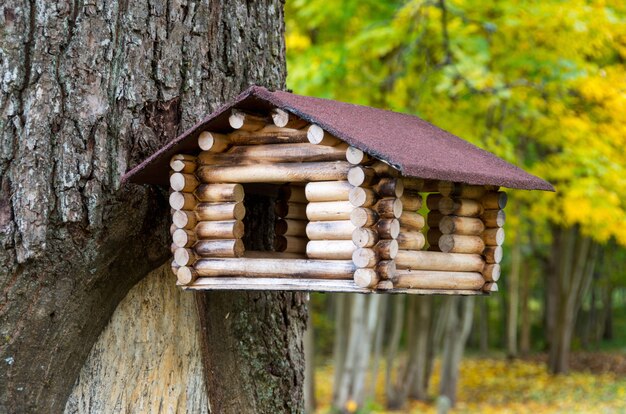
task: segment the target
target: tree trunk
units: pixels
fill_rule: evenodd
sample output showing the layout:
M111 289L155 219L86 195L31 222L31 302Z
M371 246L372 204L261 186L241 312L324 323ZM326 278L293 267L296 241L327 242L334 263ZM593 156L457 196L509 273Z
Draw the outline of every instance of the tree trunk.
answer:
M65 407L65 414L104 413L171 413L175 412L208 413L208 400L202 370L200 340L194 297L182 291L172 283L170 266L166 264L152 272L132 288L116 309L109 323L98 339L81 371Z
M582 300L590 285L595 265L595 257L597 253L597 245L593 243L591 239L580 234L580 230L576 226L568 229L558 229L555 238L559 254L555 256L557 273L550 275L558 281L550 285L556 287L553 298L557 302L552 304L552 321L554 330L548 332L550 345L548 361L548 367L551 373L558 374L567 373L569 369L569 357L571 349L571 343L578 313Z
M166 193L163 189L130 185L120 189L121 174L251 83L282 89L285 77L282 4L279 0L199 3L191 1L117 1L88 3L4 0L0 5L2 32L0 39L0 217L0 357L0 412L62 412L71 389L92 347L116 307L135 283L169 258ZM256 402L267 397L256 392L268 383L279 411L298 411L302 370L301 330L304 326L305 308L298 294L216 294L212 301L224 304L223 312L205 315L209 335L224 338L219 348L209 350L217 356L236 350L225 347L235 339L225 336L240 329L252 336L243 341L251 352L237 359L241 371L254 372L258 388L241 388L240 395ZM274 388L276 372L289 375L294 389ZM230 325L223 322L227 309L238 310L246 315L233 315ZM255 352L253 347L271 344L278 349ZM281 359L263 359L270 354Z
M455 406L460 364L466 343L470 331L473 319L474 297L453 297L444 298L444 307L450 308L446 311L447 316L445 322L441 368L440 395L447 397L451 405Z
M414 370L411 383L409 396L417 400L426 401L428 398L428 390L434 357L432 320L433 318L433 296L416 296L415 300L417 303L417 314L418 320L415 335L416 335L415 346L411 351L415 362L410 369Z
M484 355L488 355L489 351L489 305L488 300L489 298L482 297L478 298L479 306L479 348L480 352Z
M523 272L521 280L520 299L520 314L521 318L520 337L520 352L522 356L526 356L530 353L531 347L531 329L530 288L532 275L532 271L528 261L524 261L523 266Z
M522 257L521 244L518 236L513 242L511 265L511 271L507 280L508 292L508 307L506 329L507 327L507 358L516 358L518 353L517 342L517 326L518 316L519 294L519 281L522 262Z
M304 385L304 392L305 412L309 414L315 412L316 403L315 394L315 334L312 316L312 310L308 313L307 324L307 328L304 335L305 370Z

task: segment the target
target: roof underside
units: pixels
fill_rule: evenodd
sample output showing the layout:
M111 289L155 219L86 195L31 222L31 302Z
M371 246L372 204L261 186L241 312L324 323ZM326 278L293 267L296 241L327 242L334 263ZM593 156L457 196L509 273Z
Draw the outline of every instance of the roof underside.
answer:
M281 91L270 91L262 87L252 86L234 100L224 106L169 143L125 175L122 180L141 183L168 185L169 161L172 156L179 153L194 154L198 152L197 137L202 131L227 132L233 131L228 122L231 108L236 108L256 112L268 112L276 106L319 126L350 144L394 166L405 176L482 185L496 185L510 188L555 191L551 184L417 117L400 113L324 99L301 96Z

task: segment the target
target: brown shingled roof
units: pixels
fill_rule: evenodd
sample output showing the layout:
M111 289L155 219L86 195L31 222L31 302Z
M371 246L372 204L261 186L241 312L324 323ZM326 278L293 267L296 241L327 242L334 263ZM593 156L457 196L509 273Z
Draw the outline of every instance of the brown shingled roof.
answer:
M219 109L166 145L123 176L123 181L168 185L169 161L174 154L181 153L193 154L198 152L197 137L202 131L226 132L233 131L227 122L232 108L254 111L268 111L275 107L283 109L319 126L350 144L394 166L406 176L483 185L497 185L510 188L554 191L553 186L547 182L415 116L384 110L324 99L301 96L282 91L270 91L262 87L252 86L232 101Z

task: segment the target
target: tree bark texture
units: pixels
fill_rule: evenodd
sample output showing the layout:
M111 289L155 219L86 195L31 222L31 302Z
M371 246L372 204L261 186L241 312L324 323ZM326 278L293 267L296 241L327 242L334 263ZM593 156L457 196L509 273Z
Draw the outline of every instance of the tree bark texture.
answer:
M167 264L152 272L132 288L116 309L109 323L92 348L65 407L65 414L100 413L205 413L209 410L201 360L199 331L194 296L180 290L172 283L171 270Z
M88 353L118 304L134 284L169 257L166 195L162 189L131 185L120 188L121 174L253 82L272 88L285 87L282 1L130 1L61 2L4 0L0 5L0 208L0 412L61 412ZM299 327L302 308L296 295L234 294L232 300L242 312L257 301L267 305L266 311L251 316L250 322L268 328L267 321L282 318L291 331L263 331L263 340L278 345L285 343L283 336ZM300 375L299 359L285 361L293 367L292 375ZM276 315L268 309L283 309ZM261 332L251 327L251 335ZM214 334L223 336L224 328Z

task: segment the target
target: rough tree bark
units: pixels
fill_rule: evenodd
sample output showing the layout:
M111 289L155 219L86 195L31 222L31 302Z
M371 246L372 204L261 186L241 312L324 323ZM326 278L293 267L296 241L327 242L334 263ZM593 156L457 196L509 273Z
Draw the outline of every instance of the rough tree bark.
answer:
M0 412L61 412L89 351L115 309L133 285L168 258L166 193L160 189L138 186L120 187L120 174L253 82L278 89L285 86L282 0L247 1L134 1L57 2L4 0L0 7L0 210ZM259 334L258 326L286 328L262 332L263 338L251 338L249 343L281 346L291 342L284 338L304 326L304 308L298 295L232 294L232 301L241 310L249 309L250 336ZM284 372L291 372L298 387L301 374L300 358L284 360ZM271 377L274 371L258 366L257 382ZM263 351L284 359L283 348ZM210 314L207 323L223 328ZM291 402L296 396L275 393ZM221 329L214 334L221 336L232 331ZM251 359L244 364L262 364ZM286 355L300 355L298 349Z

